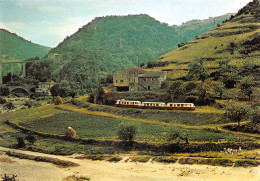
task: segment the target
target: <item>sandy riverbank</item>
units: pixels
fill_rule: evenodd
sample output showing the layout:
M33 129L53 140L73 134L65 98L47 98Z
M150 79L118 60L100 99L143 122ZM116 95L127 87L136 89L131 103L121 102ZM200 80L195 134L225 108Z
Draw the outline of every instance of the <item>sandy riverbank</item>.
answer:
M5 173L10 175L13 174L17 175L17 180L27 180L34 181L38 180L47 181L54 181L62 180L67 177L74 175L78 177L83 176L89 178L93 181L158 181L193 180L219 180L223 181L226 180L245 181L243 180L258 181L260 178L260 167L239 168L229 167L221 167L202 165L182 165L178 163L171 164L167 164L152 162L144 163L124 162L129 157L125 155L123 160L117 163L112 163L105 161L79 160L70 157L49 155L26 151L15 150L13 151L39 156L46 156L54 158L58 158L64 160L69 160L80 164L80 166L76 167L61 168L50 163L39 162L9 157L2 152L0 156L1 172L0 171L2 177ZM0 150L5 151L10 150L5 148L0 147Z

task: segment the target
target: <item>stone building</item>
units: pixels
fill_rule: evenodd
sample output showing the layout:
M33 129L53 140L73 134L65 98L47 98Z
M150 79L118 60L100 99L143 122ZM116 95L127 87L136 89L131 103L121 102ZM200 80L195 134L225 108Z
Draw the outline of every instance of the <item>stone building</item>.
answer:
M133 91L138 90L138 75L146 73L147 72L142 69L136 68L126 68L120 71L119 71L113 75L113 85L116 89L116 91Z
M36 94L40 95L44 95L48 96L46 95L51 95L50 89L57 83L55 82L39 82L38 87L37 89L36 87Z
M137 68L126 68L120 71L119 71L113 75L113 82L114 90L119 91L127 91L146 90L157 90L161 88L162 81L163 82L166 78L166 73L164 72L146 72L145 70Z
M166 78L166 73L164 72L148 72L144 74L138 76L138 80L139 90L148 90L146 91L153 90L157 90L161 88L162 81L163 82Z

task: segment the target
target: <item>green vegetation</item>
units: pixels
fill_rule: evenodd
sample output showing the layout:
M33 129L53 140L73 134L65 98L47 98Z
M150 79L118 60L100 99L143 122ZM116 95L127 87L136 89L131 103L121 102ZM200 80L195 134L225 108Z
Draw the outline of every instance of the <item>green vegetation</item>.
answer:
M169 26L154 19L146 15L142 15L115 16L111 16L96 18L91 22L81 28L73 35L64 39L57 47L52 49L48 55L43 60L39 61L32 65L28 72L32 72L29 76L34 77L38 80L53 80L59 83L63 80L70 82L70 86L78 94L83 94L91 92L97 89L99 82L104 79L109 75L120 69L128 67L138 67L142 64L146 63L150 60L156 59L161 55L177 47L178 42L191 40L196 36L207 31L216 26L213 22L218 23L229 17L230 15L222 16L214 19L202 20L195 20L184 24L180 26ZM157 64L151 61L148 66L164 66L168 63L161 63ZM43 64L48 66L42 70L36 68Z
M230 103L226 106L225 110L226 109L225 115L224 115L225 117L233 122L237 122L238 123L238 127L240 127L240 123L242 119L246 118L247 115L250 111L250 107L245 104L241 104L240 102L240 104L233 102L228 102Z
M188 133L183 129L179 127L178 127L176 128L175 128L169 131L168 134L168 139L169 143L171 141L177 140L178 145L180 142L180 141L184 140L186 144L189 144L188 137Z
M21 123L22 126L29 127L36 131L47 133L54 134L64 135L67 127L70 126L74 128L80 138L97 139L103 140L104 139L117 139L118 131L120 130L118 126L123 120L98 116L88 115L77 113L72 112L63 114L65 113L56 114L53 116L25 122ZM135 124L138 128L138 132L136 132L136 140L140 141L157 142L167 142L168 138L168 132L170 133L173 127L166 126L162 126L150 123L135 122ZM212 141L216 142L220 139L224 139L228 141L247 140L252 140L249 138L244 138L241 136L234 136L222 133L217 133L209 131L199 130L194 130L186 130L188 136L184 137L182 133L180 136L186 139L187 138L191 141L197 141L201 142L206 141ZM131 121L123 121L126 123L122 125L131 125ZM129 137L125 137L127 142ZM128 134L125 135L128 136Z
M36 57L36 59L42 58L49 52L50 48L35 44L20 37L15 34L8 31L4 29L0 29L0 45L1 49L0 56L1 60L8 61L16 60L16 61L29 59L33 57ZM10 68L9 65L4 65L3 68L4 75L7 75L7 72L10 72ZM21 66L17 64L17 65L14 66L14 71L17 75L20 72Z
M45 47L37 44L35 44L20 37L15 34L8 31L4 29L0 29L0 35L1 39L0 43L1 51L0 58L6 60L25 60L34 57L38 56L38 57L42 58L47 54L50 49L49 47Z
M129 142L134 140L137 130L137 127L134 125L128 122L123 122L119 123L117 130L118 129L117 135L118 133L118 138L123 141Z

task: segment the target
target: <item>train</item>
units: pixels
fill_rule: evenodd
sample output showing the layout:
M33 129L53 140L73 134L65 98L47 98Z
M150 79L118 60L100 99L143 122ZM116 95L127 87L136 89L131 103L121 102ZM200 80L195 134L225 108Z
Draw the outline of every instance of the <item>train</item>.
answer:
M130 101L122 99L123 100L117 100L115 104L116 107L136 108L148 109L152 109L169 110L195 110L195 105L192 103L172 103L154 102L148 102L134 101Z

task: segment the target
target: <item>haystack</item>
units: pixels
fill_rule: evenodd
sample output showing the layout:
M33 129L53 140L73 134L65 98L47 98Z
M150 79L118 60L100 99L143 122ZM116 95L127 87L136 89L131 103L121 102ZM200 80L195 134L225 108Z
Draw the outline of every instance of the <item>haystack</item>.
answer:
M71 127L67 127L65 134L65 136L70 137L75 137L76 135L76 131Z

